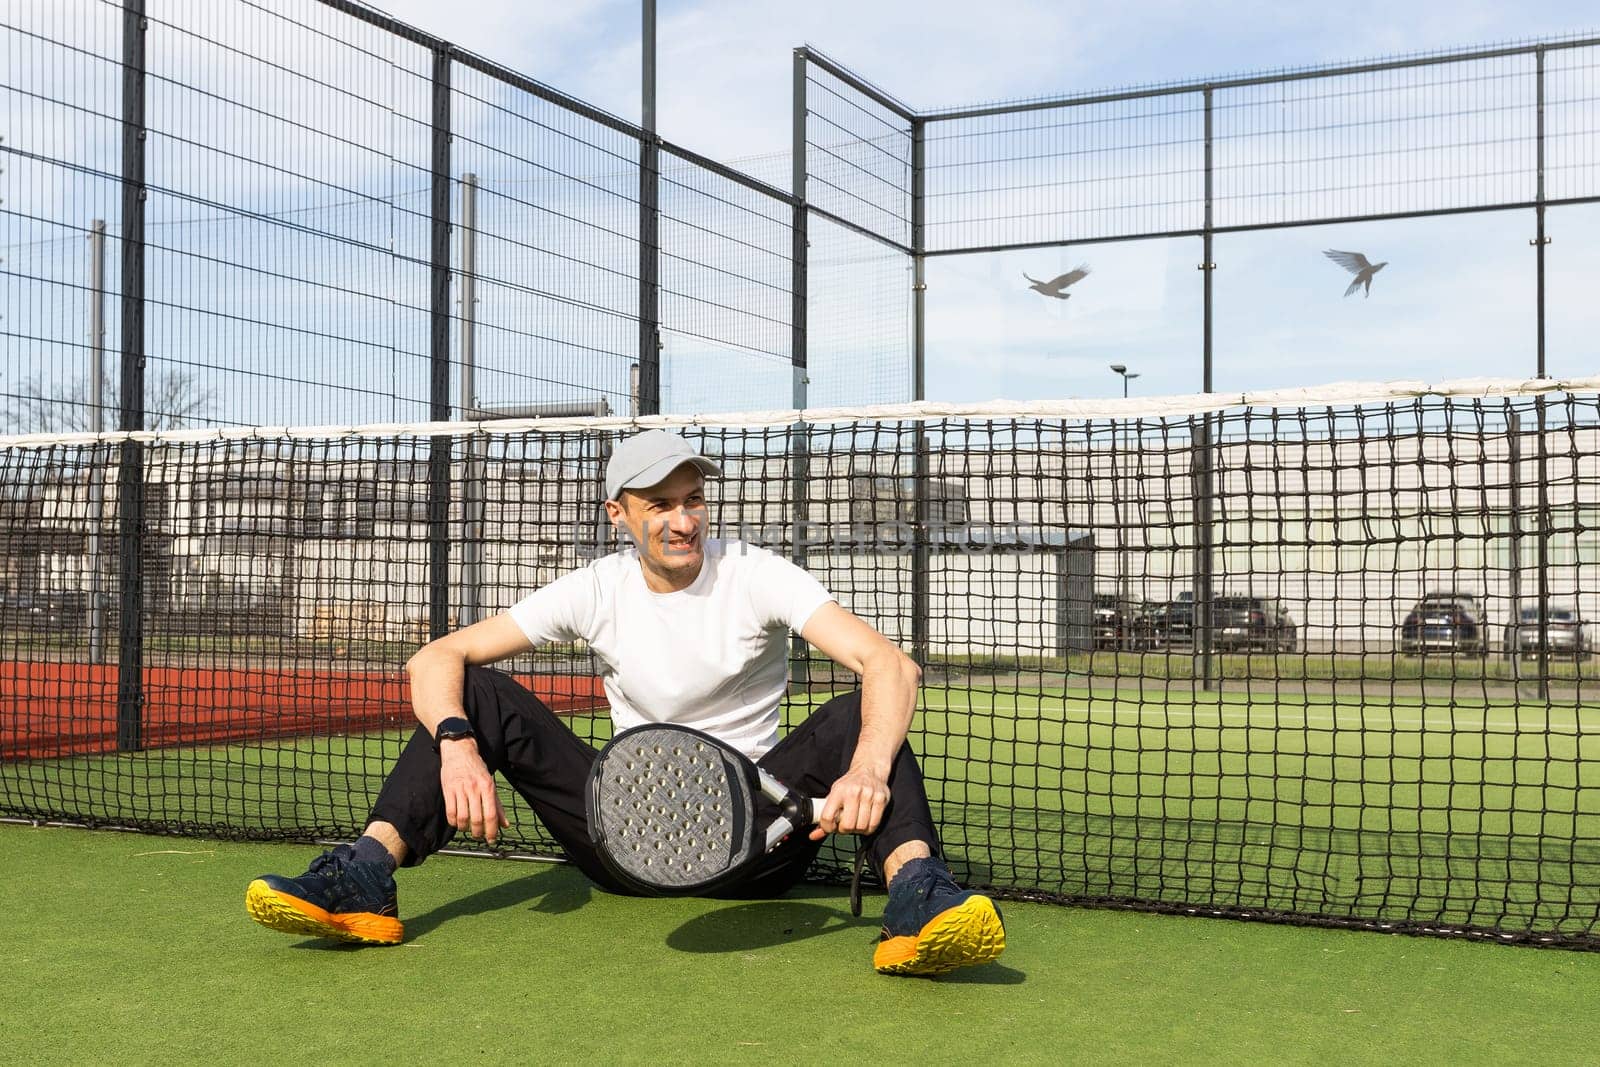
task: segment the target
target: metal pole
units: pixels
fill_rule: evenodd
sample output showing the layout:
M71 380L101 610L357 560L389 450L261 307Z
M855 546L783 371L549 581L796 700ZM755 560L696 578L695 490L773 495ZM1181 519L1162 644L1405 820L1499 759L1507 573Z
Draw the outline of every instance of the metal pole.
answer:
M123 0L123 33L122 244L119 428L127 432L143 429L144 411L145 211L146 191L145 158L146 21L144 0ZM121 752L142 748L143 668L143 624L144 488L143 445L133 439L121 444L118 477L118 517L120 601L118 662L117 745Z
M659 191L660 141L656 134L655 19L655 0L643 0L642 123L639 171L639 229L638 360L640 368L639 412L645 415L659 414L661 408L661 341L659 321Z
M451 54L448 44L434 50L432 76L432 148L430 342L430 418L436 422L450 419L450 352L451 102ZM442 637L449 629L449 510L451 494L452 441L447 435L430 438L428 514L429 566L429 638Z
M1114 480L1114 501L1113 513L1117 528L1117 542L1118 602L1116 613L1119 627L1132 622L1121 618L1129 599L1129 585L1127 559L1127 532L1129 485L1125 482L1128 445L1127 421L1124 417L1120 435L1122 447L1116 449L1116 476ZM1127 400L1129 393L1128 374L1122 372L1123 398ZM1122 642L1117 640L1114 632L1114 646L1119 646Z
M794 197L791 254L791 331L792 405L796 411L803 411L808 401L807 303L808 295L808 206L806 201L807 159L807 106L808 67L805 53L798 49L794 52L792 68L791 163L791 191ZM806 566L809 511L809 443L805 425L797 420L791 429L791 515L790 556L796 566ZM803 639L795 634L791 640L791 676L796 685L809 683L809 648Z
M461 262L460 267L460 406L461 418L473 420L480 417L475 388L476 218L477 178L471 173L462 176ZM466 626L479 621L484 529L485 465L480 437L474 434L466 440L467 468L464 490L464 539L462 549L462 581L459 625Z
M1113 516L1117 524L1118 617L1131 604L1131 588L1128 563L1128 547L1126 543L1127 517L1133 497L1133 479L1125 485L1126 467L1125 457L1131 453L1132 437L1124 420L1121 431L1113 436L1115 458L1112 487ZM1130 372L1125 364L1113 364L1109 366L1122 380L1123 400L1129 398L1130 379L1140 376L1138 372ZM1118 625L1125 628L1129 620L1121 620Z
M654 134L656 127L656 37L656 0L642 0L642 84L641 88L642 108L641 126L646 132Z
M1203 687L1209 691L1216 686L1211 629L1213 512L1214 460L1211 428L1215 417L1208 413L1201 416L1201 428L1195 443L1199 466L1196 490L1196 571L1193 595L1192 636L1196 653L1200 656ZM1208 86L1203 89L1204 111L1204 212L1202 232L1203 261L1200 267L1203 277L1203 393L1213 392L1213 316L1214 234L1213 89Z
M461 181L461 202L460 325L460 389L459 418L473 421L479 417L475 381L476 233L476 203L478 186L475 174L463 174Z
M1538 440L1538 476L1537 583L1538 595L1537 630L1539 642L1538 698L1549 700L1549 603L1548 558L1550 525L1547 458L1547 418L1546 399L1542 395L1535 398ZM1545 231L1546 216L1545 193L1545 77L1545 50L1541 47L1536 50L1536 258L1537 378L1547 378L1545 327L1546 283L1546 246L1549 240Z
M89 281L90 301L88 389L90 398L89 431L98 435L104 428L105 271L104 266L106 225L103 219L92 220L89 234L90 256ZM101 564L104 479L103 463L104 449L98 443L93 449L88 478L89 515L88 555L90 572L88 605L89 655L90 663L102 663L105 658L104 611Z
M928 665L930 628L930 573L932 564L930 544L930 463L928 434L924 423L918 422L915 427L914 444L912 579L912 656L924 667ZM913 399L920 402L926 398L925 367L925 244L925 125L914 118L911 123L912 145L911 198L911 235L913 275Z
M808 307L808 235L809 207L806 199L808 167L807 144L808 94L808 70L806 54L799 48L793 54L792 75L791 166L791 191L794 198L791 255L791 321L792 404L795 410L804 410L808 401L807 311Z
M1545 396L1539 395L1534 398L1537 440L1537 467L1536 486L1537 498L1536 565L1538 657L1538 699L1549 700L1549 546L1551 523L1548 476L1547 406Z
M1546 233L1545 136L1545 50L1541 47L1536 50L1536 238L1529 243L1535 245L1537 285L1536 306L1537 335L1536 376L1541 379L1547 377L1546 352L1546 247L1550 240Z
M1512 677L1520 695L1521 670L1519 642L1520 635L1521 587L1521 531L1520 466L1521 453L1520 430L1520 414L1511 409L1507 418L1508 440L1509 545L1510 555L1508 581L1512 621L1508 633L1507 651Z
M921 120L912 120L912 169L911 208L912 230L913 304L912 399L917 402L926 399L925 328L925 296L927 287L925 273L925 125Z

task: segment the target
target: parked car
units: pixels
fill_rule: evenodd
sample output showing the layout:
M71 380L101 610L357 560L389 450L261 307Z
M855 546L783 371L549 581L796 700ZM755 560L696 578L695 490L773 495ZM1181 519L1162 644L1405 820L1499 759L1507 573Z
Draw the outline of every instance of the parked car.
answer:
M1540 633L1539 607L1535 604L1521 606L1516 624L1508 628L1505 646L1508 653L1520 656L1537 656L1542 646L1552 655L1570 656L1575 659L1585 659L1591 650L1584 622L1573 607L1553 604L1547 606L1543 642Z
M29 592L17 594L0 593L0 623L7 626L37 629L71 629L82 625L86 611L85 599L81 594L58 592Z
M1094 649L1142 649L1151 645L1151 628L1147 617L1141 606L1113 594L1096 594L1092 601Z
M1402 654L1415 655L1433 652L1443 653L1482 654L1487 651L1485 615L1476 597L1472 594L1453 591L1441 591L1427 594L1413 606L1400 625L1400 650Z
M1212 631L1212 647L1219 650L1256 650L1274 652L1294 652L1298 646L1297 626L1280 601L1274 598L1244 595L1219 597L1213 600L1210 623Z
M1186 593L1179 599L1168 602L1147 602L1142 609L1144 624L1151 647L1186 646L1193 642L1193 599Z

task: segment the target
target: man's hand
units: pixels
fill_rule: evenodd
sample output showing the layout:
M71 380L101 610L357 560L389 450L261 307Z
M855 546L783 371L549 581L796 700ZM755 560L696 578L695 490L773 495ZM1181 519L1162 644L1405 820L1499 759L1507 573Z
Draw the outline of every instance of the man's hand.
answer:
M869 834L877 829L891 797L886 777L864 768L853 768L834 783L824 803L820 820L809 836L811 840L822 840L828 833Z
M493 846L501 830L510 825L502 809L493 778L479 754L474 739L464 739L444 742L441 747L441 785L445 801L447 822L459 830L468 832L473 838L484 839Z

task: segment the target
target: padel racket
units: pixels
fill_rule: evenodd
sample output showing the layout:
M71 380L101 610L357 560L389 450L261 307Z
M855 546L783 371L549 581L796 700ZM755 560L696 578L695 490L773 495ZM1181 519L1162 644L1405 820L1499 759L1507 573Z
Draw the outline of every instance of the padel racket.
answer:
M732 879L743 866L774 848L785 836L819 821L823 801L796 794L737 750L698 730L675 724L651 724L619 733L603 748L589 775L587 824L590 836L609 871L633 891L649 895L691 895ZM755 806L758 792L776 803L781 814L768 825L759 825Z

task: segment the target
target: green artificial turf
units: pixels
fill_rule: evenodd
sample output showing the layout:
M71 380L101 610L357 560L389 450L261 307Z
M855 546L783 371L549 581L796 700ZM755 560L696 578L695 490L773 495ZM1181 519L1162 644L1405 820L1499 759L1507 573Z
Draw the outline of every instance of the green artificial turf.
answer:
M781 901L639 900L606 896L566 866L442 856L400 875L407 942L395 948L354 948L266 931L248 920L241 903L247 880L264 871L297 873L311 854L307 848L0 824L1 1045L8 1063L820 1063L1429 1063L1582 1062L1593 1058L1590 1023L1600 982L1600 955L1022 903L1005 904L1010 948L998 963L931 980L878 977L868 965L883 898L869 895L862 919L851 919L843 893L811 887Z
M1170 688L926 689L913 736L949 857L963 879L1012 892L1473 927L1559 936L1593 936L1600 907L1600 707L1496 701L1471 690L1361 697L1312 692L1282 685L1217 694ZM300 839L346 839L357 833L405 734L311 737L0 765L0 813L38 819L148 826L228 837L280 834ZM507 790L513 850L552 849L536 820ZM576 715L573 729L599 743L608 734L605 716ZM849 852L829 847L818 872L833 877L848 867ZM792 721L809 710L801 704L789 708Z

